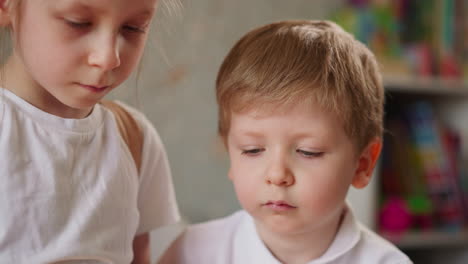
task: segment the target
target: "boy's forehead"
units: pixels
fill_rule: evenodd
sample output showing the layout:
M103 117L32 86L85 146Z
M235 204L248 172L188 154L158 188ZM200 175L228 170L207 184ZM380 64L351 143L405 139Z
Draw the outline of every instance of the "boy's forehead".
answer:
M255 106L250 106L239 111L231 111L231 117L234 117L232 116L241 117L245 117L251 119L257 120L266 118L270 117L274 115L283 115L287 113L287 107L281 106L279 106L275 108L273 104L269 105ZM231 122L232 122L232 118L231 118Z
M228 134L232 135L234 138L247 136L252 137L275 137L277 136L297 139L304 138L322 141L339 141L351 139L346 132L342 121L334 114L323 110L320 106L307 104L275 107L275 105L269 105L265 108L252 108L248 111L240 112L232 112L229 128L230 132Z
M293 109L300 106L304 109L317 110L317 107L319 107L321 111L326 109L321 109L322 107L312 102L316 100L309 100L291 99L288 101L270 101L258 99L259 100L252 99L252 100L241 102L235 103L236 107L231 108L231 114L247 115L254 118L261 118L273 115L286 115Z
M316 102L315 100L305 101L290 101L289 103L275 102L271 102L255 103L245 106L238 110L231 109L230 114L230 126L233 126L233 116L237 117L236 120L237 125L240 125L245 122L249 123L256 120L267 119L271 117L285 117L295 119L295 117L302 118L304 113L307 116L319 116L335 120L332 122L338 122L339 126L344 129L344 120L339 114L332 111L325 106Z

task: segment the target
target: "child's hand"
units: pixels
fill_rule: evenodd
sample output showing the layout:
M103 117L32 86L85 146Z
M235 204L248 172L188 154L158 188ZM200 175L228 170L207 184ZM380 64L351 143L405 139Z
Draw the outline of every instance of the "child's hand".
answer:
M134 238L133 245L134 258L133 259L132 264L150 264L150 240L148 232L143 234L139 235Z

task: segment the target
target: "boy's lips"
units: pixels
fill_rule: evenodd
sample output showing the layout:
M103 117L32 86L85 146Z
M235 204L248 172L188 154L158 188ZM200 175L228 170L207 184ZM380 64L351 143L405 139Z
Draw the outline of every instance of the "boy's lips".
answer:
M271 200L267 202L261 205L275 211L285 211L297 208L298 207L289 204L285 201L279 200L275 201Z

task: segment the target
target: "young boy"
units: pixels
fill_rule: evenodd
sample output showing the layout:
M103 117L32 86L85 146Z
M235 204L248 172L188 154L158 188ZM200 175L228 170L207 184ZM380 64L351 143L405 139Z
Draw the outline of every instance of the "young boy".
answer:
M349 187L362 188L368 184L381 149L384 90L375 58L369 50L334 23L326 21L284 21L263 26L248 33L234 46L222 64L216 83L217 100L219 105L219 133L229 153L231 164L229 176L233 183L239 200L244 209L228 217L192 226L176 240L163 258L162 263L217 263L221 264L274 263L411 263L409 258L392 245L357 222L345 201Z

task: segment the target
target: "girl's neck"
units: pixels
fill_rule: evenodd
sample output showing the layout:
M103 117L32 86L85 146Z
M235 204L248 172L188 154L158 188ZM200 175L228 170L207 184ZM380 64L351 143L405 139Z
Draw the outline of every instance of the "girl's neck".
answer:
M281 263L290 264L304 264L320 257L325 253L332 243L341 224L343 217L343 213L341 213L336 217L327 223L327 225L313 230L309 230L295 234L278 234L264 229L260 224L256 224L257 229L260 237L270 251Z
M64 118L69 118L78 119L86 117L90 113L92 109L85 109L87 110L71 108L58 100L51 94L47 90L42 87L27 74L25 67L16 56L14 53L3 66L2 70L3 78L2 83L3 87L29 103L47 113Z

